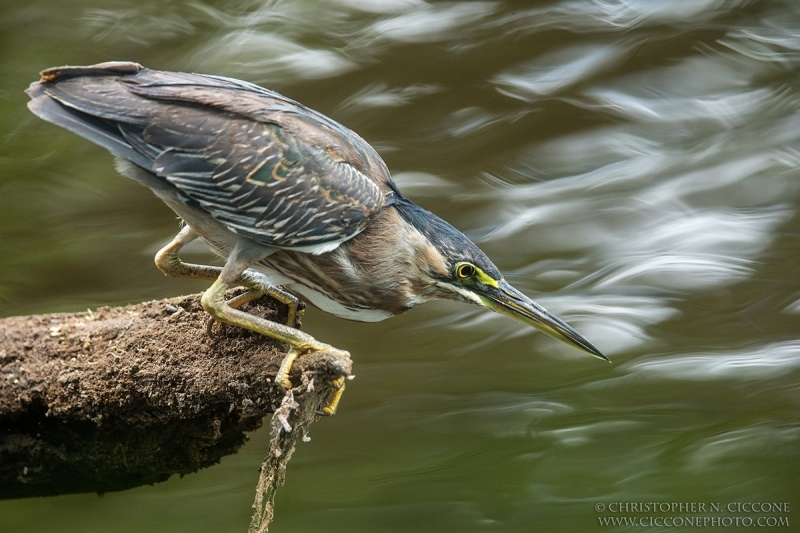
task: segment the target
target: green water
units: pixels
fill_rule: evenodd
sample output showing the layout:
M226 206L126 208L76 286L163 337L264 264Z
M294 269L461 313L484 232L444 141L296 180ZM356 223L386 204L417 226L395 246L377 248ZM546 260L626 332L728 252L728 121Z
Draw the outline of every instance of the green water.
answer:
M207 284L163 278L151 258L177 231L176 217L148 191L115 173L107 152L28 113L23 90L44 67L127 59L160 69L197 71L243 78L277 90L350 126L379 150L406 195L461 228L487 252L513 284L571 323L613 360L606 365L509 320L458 304L430 304L381 324L350 323L309 310L306 331L353 354L355 375L335 418L318 421L291 461L271 531L446 531L559 532L627 529L599 524L599 518L630 516L687 518L698 512L613 512L628 502L721 504L708 518L789 518L780 531L800 531L800 169L800 8L794 0L589 0L424 3L420 0L252 1L4 1L0 6L0 316L78 310L201 291ZM0 502L0 532L242 532L247 529L257 472L269 436L259 430L241 452L197 474L102 497L92 494ZM790 513L728 511L731 502L788 502ZM628 530L685 531L698 529L673 522ZM194 261L212 260L199 246L187 252ZM745 532L758 527L722 526L710 529Z

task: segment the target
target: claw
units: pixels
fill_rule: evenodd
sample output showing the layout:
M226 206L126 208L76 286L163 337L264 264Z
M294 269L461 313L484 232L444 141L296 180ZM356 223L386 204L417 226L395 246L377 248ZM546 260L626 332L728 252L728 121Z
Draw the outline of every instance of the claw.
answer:
M213 332L213 327L216 323L220 322L213 317L209 317L209 318L206 325L206 332L209 338L214 339L215 339L215 335Z
M293 347L288 351L281 364L275 378L276 383L286 390L292 389L292 384L289 378L289 373L291 369L291 366L294 361L301 352L301 351Z
M318 416L331 416L335 415L340 400L346 387L345 384L345 376L340 376L340 377L328 383L335 389L328 405L319 410L315 411Z
M328 381L327 383L330 387L336 389L334 390L339 390L345 386L345 378L344 376L340 376L340 377L334 380Z
M318 341L309 335L289 326L268 320L235 308L238 305L263 292L294 303L297 299L280 289L268 286L254 288L230 301L225 300L225 291L235 285L242 284L243 274L253 259L246 248L241 248L237 246L231 253L219 276L209 289L202 296L201 305L213 318L221 322L241 327L287 344L290 348L280 365L274 379L275 384L287 390L294 388L289 376L293 361L302 353L321 351L332 351L349 358L349 353L334 348ZM329 406L322 410L327 414L333 414L343 387L336 391ZM244 280L246 285L251 285L250 281Z

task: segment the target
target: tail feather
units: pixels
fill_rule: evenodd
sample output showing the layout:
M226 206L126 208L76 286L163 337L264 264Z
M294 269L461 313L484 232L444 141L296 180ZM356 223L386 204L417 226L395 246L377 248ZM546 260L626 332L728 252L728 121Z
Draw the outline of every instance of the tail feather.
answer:
M25 91L31 98L27 106L33 113L44 120L65 128L105 148L115 155L128 160L147 170L152 169L152 161L135 149L122 133L117 124L93 114L82 112L74 101L67 105L51 94L56 82L60 83L75 78L85 77L116 76L135 73L144 68L135 63L121 62L111 62L85 67L56 67L42 71L40 81L33 84Z
M29 101L27 106L34 114L47 121L60 126L89 140L105 148L115 155L129 160L138 166L147 169L152 168L152 162L132 148L130 144L123 138L117 127L89 115L66 107L46 95L42 94Z

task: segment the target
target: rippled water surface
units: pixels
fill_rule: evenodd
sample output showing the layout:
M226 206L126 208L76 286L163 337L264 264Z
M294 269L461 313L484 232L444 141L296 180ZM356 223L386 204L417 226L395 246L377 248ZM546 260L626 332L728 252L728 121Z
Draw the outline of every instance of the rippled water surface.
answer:
M377 147L406 195L458 226L479 244L516 286L571 323L611 357L613 365L603 364L505 318L456 304L430 304L378 325L350 323L310 310L306 330L354 354L356 379L349 385L337 417L311 426L311 441L298 448L279 496L273 531L592 531L601 529L595 505L625 502L789 502L791 528L800 528L800 256L800 4L793 0L607 0L428 2L419 0L199 1L3 0L0 17L0 316L50 312L140 301L202 290L207 284L165 279L154 266L151 257L178 229L174 215L147 190L116 174L106 151L30 115L22 91L43 67L130 58L153 68L211 73L243 78L277 90L344 123ZM242 452L194 475L124 492L0 502L0 532L210 531L246 531L256 478L268 435L260 430ZM674 532L681 527L638 528ZM210 258L198 247L194 260Z

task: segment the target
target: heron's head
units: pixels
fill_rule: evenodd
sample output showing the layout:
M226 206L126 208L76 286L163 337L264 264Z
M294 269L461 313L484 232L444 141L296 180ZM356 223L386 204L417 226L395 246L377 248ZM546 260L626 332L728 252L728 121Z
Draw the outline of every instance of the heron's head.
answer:
M436 251L438 266L429 270L430 281L435 297L465 302L487 308L538 329L550 336L599 359L609 361L607 357L573 328L509 284L489 258L466 236L446 222L408 201L400 210L405 219L413 225Z

